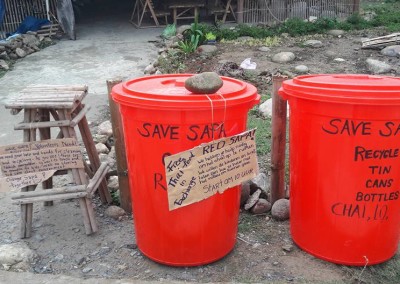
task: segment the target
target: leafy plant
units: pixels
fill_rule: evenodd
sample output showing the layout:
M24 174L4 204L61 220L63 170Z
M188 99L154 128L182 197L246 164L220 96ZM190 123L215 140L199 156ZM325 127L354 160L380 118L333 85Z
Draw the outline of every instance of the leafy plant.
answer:
M206 40L213 41L211 40L216 40L216 36L215 34L211 32L207 32L205 35Z
M184 53L191 53L195 51L199 45L200 43L204 41L204 35L201 29L200 29L197 17L196 16L194 24L193 22L190 29L186 30L183 34L184 40L178 42L179 47L181 48Z
M178 45L182 51L186 54L192 53L193 52L197 49L198 43L198 37L195 37L193 42L190 40L182 41L178 42Z

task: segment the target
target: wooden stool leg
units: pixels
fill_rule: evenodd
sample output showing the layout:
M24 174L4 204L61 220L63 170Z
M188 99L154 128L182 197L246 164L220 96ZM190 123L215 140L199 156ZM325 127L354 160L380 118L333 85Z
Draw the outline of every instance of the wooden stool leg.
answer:
M82 139L86 148L89 159L91 163L92 172L96 172L99 167L100 167L101 163L95 147L86 117L84 117L79 121L78 126L81 133ZM110 193L108 190L107 184L105 180L103 180L100 185L98 190L102 203L106 203L108 204L112 202L112 198ZM81 105L77 107L76 111L79 113L83 107Z
M32 231L32 226L33 204L32 203L26 204L21 205L21 227L20 238L30 238ZM28 129L24 130L23 139L24 142L36 141L36 129ZM36 117L36 109L24 109L24 122L28 123L34 121ZM31 191L35 191L36 186L32 185L21 189L21 192Z
M46 140L51 139L51 133L50 128L40 128L39 131L40 136L40 140ZM40 121L50 121L50 114L48 109L43 109L39 110ZM42 183L42 188L44 189L48 189L53 187L53 181L51 176L49 179L43 182ZM51 206L53 205L53 201L45 201L44 204L44 206Z
M87 206L86 198L80 198L79 202L81 208L85 230L86 234L90 234L97 231L97 225L94 217L93 206ZM72 173L74 181L77 185L87 184L87 179L85 173L83 169L72 169ZM62 127L63 136L66 138L76 138L75 130L71 127ZM71 114L66 110L59 110L58 114L61 120L71 120Z

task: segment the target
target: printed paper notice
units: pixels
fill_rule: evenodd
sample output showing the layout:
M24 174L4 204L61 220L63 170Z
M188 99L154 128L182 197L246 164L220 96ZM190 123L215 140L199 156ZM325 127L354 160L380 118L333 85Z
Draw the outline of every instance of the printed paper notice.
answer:
M169 209L174 210L205 199L210 197L215 194L222 193L226 190L254 177L258 174L258 166L255 141L255 134L256 128L237 135L217 140L203 144L194 148L165 158L166 181L168 190L168 195Z

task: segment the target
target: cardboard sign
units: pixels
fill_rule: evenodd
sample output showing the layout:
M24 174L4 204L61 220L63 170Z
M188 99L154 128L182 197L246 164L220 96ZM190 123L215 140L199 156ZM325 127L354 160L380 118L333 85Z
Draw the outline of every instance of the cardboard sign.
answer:
M83 163L81 150L77 143L76 139L72 138L67 138L63 139L59 139L39 141L29 142L4 146L0 146L0 165L2 173L5 177L0 178L0 192L19 189L31 185L37 184L46 180L52 176L58 170L77 168L83 168Z
M258 174L258 166L255 141L255 134L256 128L237 135L217 140L203 144L194 148L165 158L165 164L169 209L172 210L183 207L210 197L218 193L222 193L226 190L254 177Z
M11 191L15 191L30 185L35 185L40 183L46 180L52 176L53 176L56 171L54 170L50 170L52 171L47 171L25 174L1 178L0 179L0 193L5 192Z
M6 176L11 176L51 170L59 170L73 168L82 168L83 164L81 151L79 146L73 146L75 147L52 148L22 152L13 153L0 155L0 163L2 172Z

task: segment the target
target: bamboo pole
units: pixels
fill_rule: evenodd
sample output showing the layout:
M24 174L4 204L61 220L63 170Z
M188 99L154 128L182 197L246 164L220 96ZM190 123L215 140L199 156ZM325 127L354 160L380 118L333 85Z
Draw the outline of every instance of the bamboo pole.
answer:
M85 197L81 197L83 198L79 198L79 202L83 219L85 229L85 233L88 235L92 233L93 231L91 223L91 219L89 213L89 209L93 210L93 208L88 208ZM85 184L86 184L86 179L85 181L84 173L82 174L80 170L76 169L72 169L72 173L73 177L75 183L80 185ZM72 128L72 132L70 127L62 127L61 129L64 137L67 138L73 137L76 138L76 136L73 129ZM60 110L58 114L60 119L67 120L69 115L66 110L65 112L64 110Z
M78 125L82 138L88 154L91 165L92 170L95 171L100 167L101 163L94 144L92 135L91 134L86 117L85 116L79 121ZM108 204L112 202L112 198L108 189L106 180L103 179L98 190L101 201ZM76 111L81 112L83 107L80 103L77 107Z
M112 122L116 156L120 195L120 206L127 212L132 212L131 189L130 190L129 178L127 174L128 169L127 162L125 146L123 127L119 106L116 104L112 98L111 93L113 86L114 86L122 82L121 80L108 80L107 83L109 103L110 107L111 121Z
M40 109L39 112L40 117L39 121L43 123L50 123L50 115L49 110L45 109ZM51 134L50 127L45 127L47 128L39 128L40 139L42 140L46 140L51 139ZM53 187L53 181L51 176L50 178L45 181L42 182L42 186L44 190L49 189ZM54 202L50 201L45 201L43 206L52 206ZM37 127L31 126L32 127L36 128Z
M87 195L88 194L85 192L78 192L76 193L72 193L60 194L45 196L39 196L26 198L18 199L17 200L12 202L14 204L21 204L19 205L26 204L31 204L34 202L42 202L40 201L48 202L52 202L52 200L73 199L79 198L84 200ZM92 233L90 232L91 233L86 233L88 234Z
M280 76L274 76L273 79L272 108L272 132L271 155L271 204L272 204L279 199L285 198L285 162L286 140L286 131L287 109L287 102L279 96L278 91L282 85L282 82L288 77Z
M21 229L20 234L21 238L30 238L32 231L32 224L33 204L31 203L29 204L25 204L21 205ZM25 142L36 141L36 129L28 129L24 130L23 141ZM34 121L36 117L36 110L27 110L27 108L24 112L24 122ZM32 185L21 189L21 192L34 191L37 185Z
M58 188L54 188L50 189L37 191L27 192L22 192L18 194L12 195L11 198L13 200L26 198L42 196L46 196L53 195L69 193L86 192L86 186L84 185L80 185L76 186L67 186Z
M69 121L64 120L62 121L54 121L42 122L24 123L20 123L14 126L14 130L24 130L32 128L32 127L40 129L45 128L45 129L53 127L57 127L70 126L71 122ZM45 138L41 139L44 140L44 139Z

